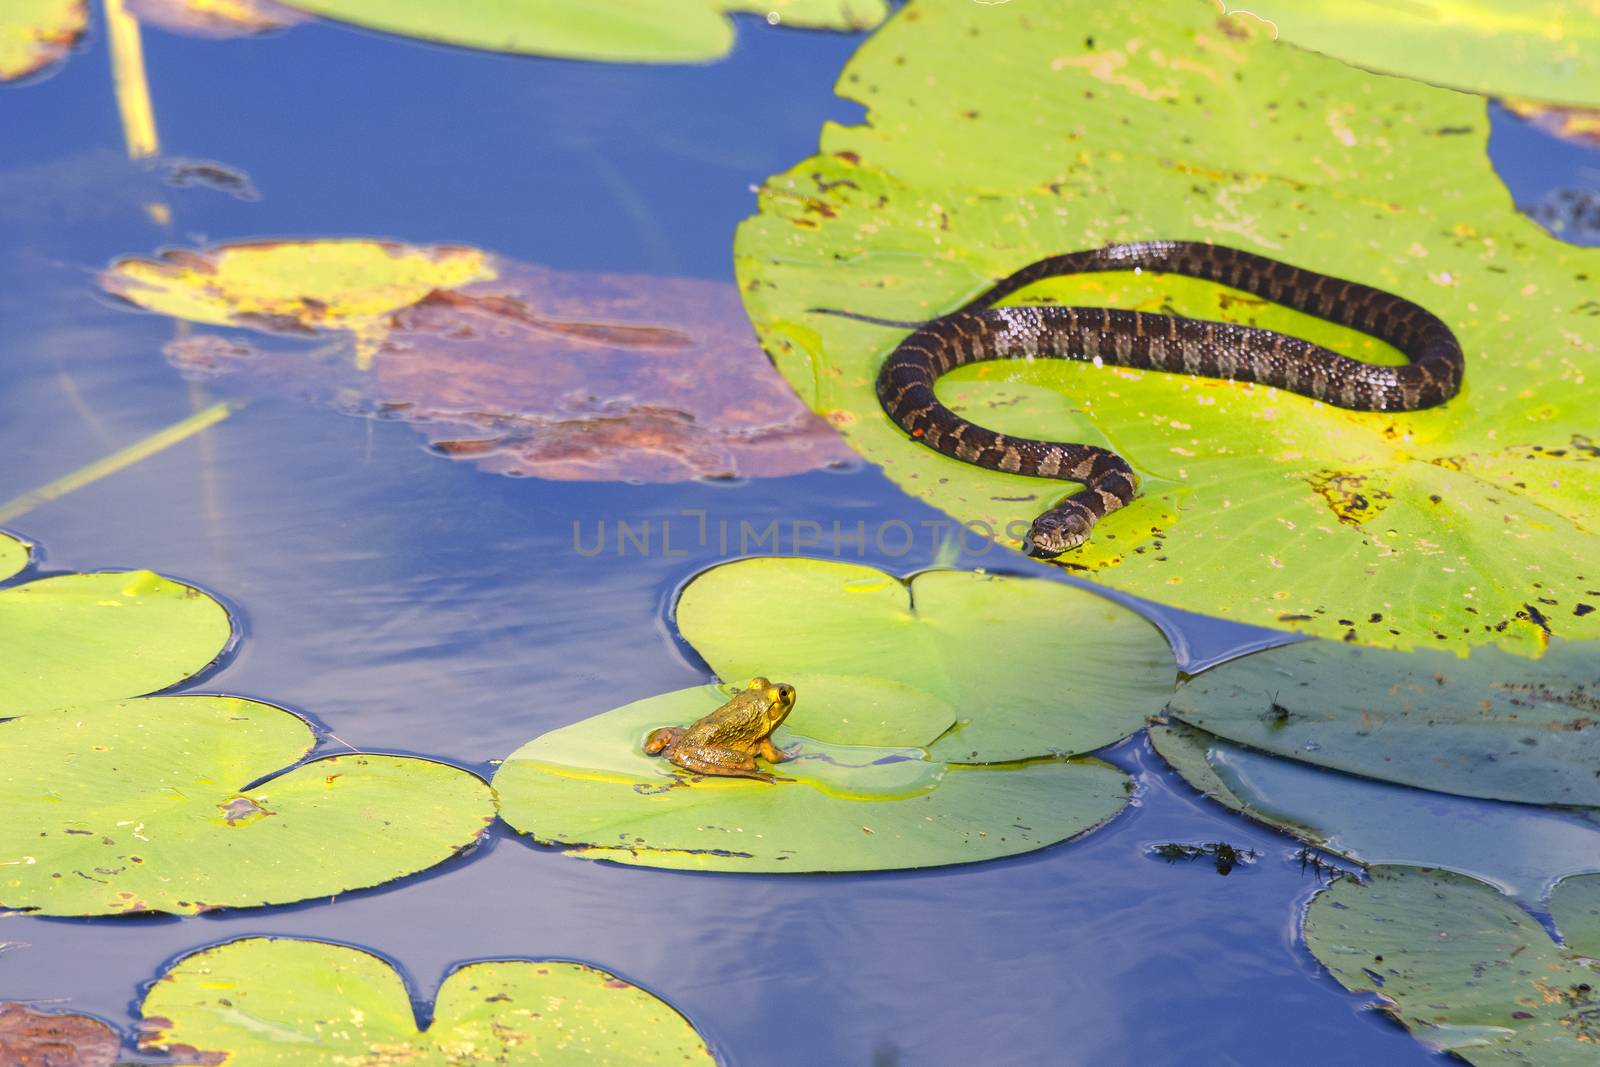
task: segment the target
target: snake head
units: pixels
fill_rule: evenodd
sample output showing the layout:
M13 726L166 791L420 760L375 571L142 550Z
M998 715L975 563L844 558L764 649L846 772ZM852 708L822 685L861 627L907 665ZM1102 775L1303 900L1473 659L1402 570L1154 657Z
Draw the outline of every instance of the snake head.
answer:
M1081 507L1073 506L1069 504L1044 513L1036 518L1022 544L1025 553L1036 558L1053 558L1084 543L1095 518Z

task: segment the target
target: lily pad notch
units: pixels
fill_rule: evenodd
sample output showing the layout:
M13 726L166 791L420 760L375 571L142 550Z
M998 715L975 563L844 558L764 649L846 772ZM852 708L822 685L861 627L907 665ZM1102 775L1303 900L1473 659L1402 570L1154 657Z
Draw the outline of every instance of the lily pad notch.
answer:
M152 1052L218 1055L237 1063L291 1062L312 1067L371 1062L375 1055L387 1062L550 1064L676 1065L713 1062L712 1052L688 1020L662 999L598 967L566 961L492 960L457 965L444 979L435 996L429 1026L419 1028L405 980L387 961L365 950L320 941L254 937L231 941L183 957L153 984L142 1005L141 1049Z

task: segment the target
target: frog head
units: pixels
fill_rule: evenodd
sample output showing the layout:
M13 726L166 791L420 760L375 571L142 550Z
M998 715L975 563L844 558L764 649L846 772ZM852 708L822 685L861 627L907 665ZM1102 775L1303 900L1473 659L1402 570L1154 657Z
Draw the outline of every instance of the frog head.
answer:
M745 692L758 694L766 721L768 733L783 722L794 706L796 699L796 692L793 686L786 683L772 682L764 677L757 677L752 679Z

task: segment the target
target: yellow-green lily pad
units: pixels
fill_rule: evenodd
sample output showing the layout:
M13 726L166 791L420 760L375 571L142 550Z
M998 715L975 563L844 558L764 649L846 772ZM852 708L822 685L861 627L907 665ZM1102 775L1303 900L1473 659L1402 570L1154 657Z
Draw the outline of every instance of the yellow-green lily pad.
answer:
M1133 783L1119 770L1097 760L1054 758L991 766L950 765L930 758L924 750L826 744L780 727L774 742L793 749L795 756L771 769L788 782L706 777L679 772L669 761L643 754L640 744L653 728L697 720L727 698L716 688L701 687L648 698L544 735L512 753L494 777L502 818L519 831L580 857L664 868L779 873L900 869L972 862L1028 852L1089 831L1115 816L1127 802ZM815 713L807 721L814 728L827 724Z
M226 696L171 696L81 705L0 722L0 906L60 916L161 912L188 914L220 907L249 907L323 897L383 883L433 866L473 845L494 817L490 788L469 772L419 758L352 753L300 764L317 739L301 718L267 704Z
M876 25L888 14L886 0L474 0L470 3L441 5L433 0L283 0L295 8L379 30L473 48L507 52L615 62L680 63L712 61L726 54L734 45L733 13L756 13L773 23L806 28L860 31Z
M36 72L64 58L86 30L88 19L86 0L8 0L0 9L0 82L14 80Z
M1410 867L1373 867L1368 883L1342 878L1312 899L1303 930L1307 947L1340 984L1353 991L1379 994L1388 1004L1387 1010L1422 1043L1482 1066L1515 1062L1552 1067L1594 1064L1600 1029L1600 970L1554 942L1537 919L1490 886L1460 874Z
M737 561L702 572L684 588L675 610L678 629L721 677L731 682L758 675L795 684L800 698L787 724L797 732L836 744L925 746L935 760L984 763L1093 751L1133 733L1170 697L1177 670L1166 639L1151 623L1112 601L1060 582L962 571L927 571L904 580L869 566L821 560L767 557Z
M387 318L434 292L496 277L490 256L474 248L455 246L414 246L362 238L265 241L225 245L201 251L169 251L157 260L134 257L119 260L99 276L104 290L144 309L196 322L307 334L329 330L353 334L359 358L369 359L387 334Z
M1465 659L1440 651L1399 652L1325 641L1300 642L1263 651L1217 666L1181 684L1170 705L1171 713L1183 721L1239 743L1312 764L1437 791L1527 803L1600 806L1600 682L1595 669L1600 643L1556 641L1539 661L1494 648L1481 648Z
M179 1054L187 1061L306 1067L390 1064L611 1065L622 1067L713 1062L710 1051L689 1022L661 999L599 968L567 961L498 960L466 964L453 970L440 985L426 1029L420 1024L404 980L385 960L361 950L311 940L257 938L238 939L182 958L152 986L143 1003L142 1049Z
M1374 644L1463 648L1488 643L1534 647L1551 634L1600 638L1600 613L1580 611L1594 586L1588 562L1600 555L1600 450L1594 439L1600 321L1594 314L1600 250L1570 248L1516 213L1487 157L1484 101L1353 68L1274 39L1258 22L1194 4L976 4L963 0L920 0L876 33L847 66L839 89L869 109L865 125L824 127L819 153L761 187L761 215L742 223L734 248L741 292L764 345L799 394L903 488L966 523L985 522L1002 543L1017 544L1032 517L1075 486L965 465L912 441L882 413L873 385L881 364L908 331L817 313L819 307L918 321L953 310L1000 278L1046 256L1128 240L1177 239L1218 242L1402 295L1444 318L1467 351L1464 392L1441 407L1410 413L1350 413L1279 389L1050 359L967 366L942 381L941 396L976 421L1007 434L1110 445L1137 469L1142 494L1057 562L1126 592L1196 612ZM1017 298L1173 312L1273 326L1377 363L1397 358L1385 345L1232 290L1146 273L1083 276L1037 285Z
M147 571L72 574L46 578L0 590L0 718L50 708L144 694L166 688L202 670L227 647L233 627L224 606L200 590Z
M1600 104L1600 7L1570 0L1426 0L1420 3L1350 2L1346 0L1250 0L1247 10L1283 39L1344 60L1360 68L1402 75L1426 82L1497 96L1518 96L1574 104Z
M28 543L0 532L0 580L10 578L26 567L30 559L30 548Z

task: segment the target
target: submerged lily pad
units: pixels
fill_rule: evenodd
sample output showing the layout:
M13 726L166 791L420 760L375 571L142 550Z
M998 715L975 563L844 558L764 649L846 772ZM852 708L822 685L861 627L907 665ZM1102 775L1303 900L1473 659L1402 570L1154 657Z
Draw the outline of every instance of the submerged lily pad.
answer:
M221 604L199 590L148 571L73 574L47 578L0 590L0 718L31 711L147 693L166 688L202 670L225 649L233 633L229 616Z
M1506 108L1547 134L1591 148L1600 147L1600 107L1561 107L1532 101L1512 99L1501 101Z
M886 0L476 0L467 4L440 5L435 0L285 0L297 8L383 31L486 50L618 62L697 62L717 59L731 50L735 39L729 13L759 13L773 22L808 28L860 30L875 26L887 14Z
M1367 884L1342 878L1313 898L1305 919L1305 944L1340 984L1355 992L1375 992L1390 1003L1389 1012L1429 1047L1449 1051L1473 1064L1529 1063L1553 1067L1594 1063L1600 1036L1600 972L1553 942L1540 923L1490 886L1459 874L1408 867L1375 867Z
M855 55L840 90L868 107L868 125L824 127L819 153L761 188L761 215L742 224L735 246L740 287L763 342L795 389L901 486L962 521L983 521L1014 545L1033 517L1072 485L975 468L913 442L882 413L873 387L880 364L908 331L813 312L823 307L914 321L944 313L1021 267L1052 254L1147 238L1215 241L1400 294L1438 313L1461 337L1468 359L1464 393L1441 407L1414 413L1352 413L1272 388L1049 359L967 366L944 379L941 396L980 423L1009 434L1110 445L1137 468L1142 496L1098 525L1089 544L1058 561L1119 589L1196 612L1378 644L1537 643L1550 633L1600 637L1588 562L1600 554L1600 448L1592 441L1600 325L1593 313L1600 252L1563 246L1514 212L1485 154L1488 119L1483 101L1357 70L1271 39L1256 21L1221 17L1205 4L974 4L963 0L924 0L897 16ZM1160 310L1271 326L1376 362L1398 358L1386 345L1229 289L1147 273L1068 278L1034 286L1020 298Z
M0 580L10 578L27 566L30 558L30 551L27 543L0 532Z
M1483 878L1537 906L1560 879L1575 872L1600 871L1600 809L1548 807L1457 797L1346 774L1244 748L1181 723L1150 729L1152 747L1193 787L1224 806L1324 850L1362 864L1399 864L1449 869Z
M208 38L227 38L256 35L279 31L308 20L310 16L270 0L125 0L129 11L143 22L173 32Z
M314 941L256 937L229 942L182 958L153 985L143 1003L143 1049L240 1064L352 1065L386 1063L447 1064L642 1065L711 1062L710 1050L685 1018L659 998L598 968L574 962L502 960L466 964L452 971L440 985L427 1028L420 1026L404 980L385 960L357 949Z
M1600 192L1578 188L1558 188L1548 192L1535 201L1521 206L1523 212L1552 233L1571 243L1583 245L1600 245Z
M983 763L1092 751L1133 733L1168 699L1177 673L1170 648L1158 629L1132 611L1086 591L1057 582L959 571L928 571L903 580L868 566L807 559L759 558L728 563L701 573L683 590L676 609L677 627L720 677L731 680L763 675L795 684L800 698L787 724L797 732L833 743L926 746L936 760Z
M796 756L772 769L790 782L686 776L664 759L643 754L641 741L655 727L690 722L710 712L727 698L715 688L694 688L646 699L543 735L510 755L493 779L503 820L542 843L559 845L575 856L653 867L752 872L885 870L966 863L1029 852L1091 830L1115 816L1126 804L1133 783L1117 769L1099 761L1049 759L995 766L966 766L930 760L924 750L828 745L781 727L773 739L780 747L795 746ZM812 730L829 725L815 710L805 721ZM808 699L802 687L792 723Z
M284 771L307 755L317 739L305 721L279 708L230 696L172 696L82 705L0 723L0 898L0 906L53 915L98 915L153 911L177 913L291 902L372 886L431 867L471 846L494 817L489 787L471 773L419 758L364 754L327 757Z
M1600 806L1600 645L1557 640L1538 661L1493 648L1479 649L1466 660L1439 651L1398 652L1323 641L1297 643L1255 653L1208 670L1181 684L1169 707L1175 717L1225 738L1286 757L1357 774L1443 792L1521 802Z
M111 1067L121 1050L121 1037L105 1023L86 1015L42 1011L22 1003L0 1001L0 1062L15 1067Z
M785 476L845 462L852 456L829 425L801 404L756 344L733 285L703 280L557 271L466 250L413 249L370 242L290 241L215 248L164 264L126 260L102 276L105 288L149 309L198 321L248 326L281 335L332 332L350 339L354 360L326 345L267 349L211 334L188 335L168 345L168 357L183 373L318 400L344 412L408 421L425 434L436 453L497 473L562 480L684 481L688 479ZM361 272L369 262L421 264L407 283L377 288ZM347 265L334 273L315 266L328 258ZM435 260L451 269L436 275Z
M1247 13L1267 23L1275 35L1306 48L1337 57L1360 67L1495 96L1519 96L1577 104L1600 104L1600 7L1570 0L1427 0L1421 3L1352 3L1347 0L1251 0Z
M88 19L86 0L7 0L0 8L0 82L17 79L36 72L64 58L86 30Z
M1590 874L1568 877L1559 883L1550 896L1549 910L1565 944L1572 950L1592 959L1600 960L1600 875Z

